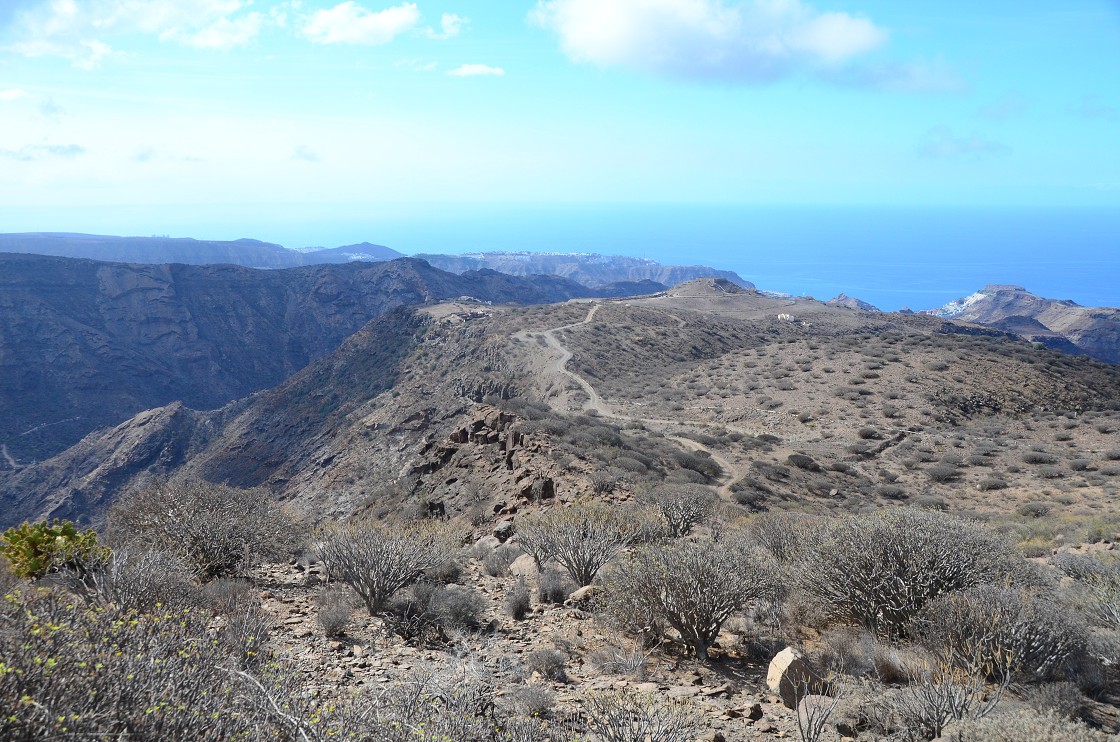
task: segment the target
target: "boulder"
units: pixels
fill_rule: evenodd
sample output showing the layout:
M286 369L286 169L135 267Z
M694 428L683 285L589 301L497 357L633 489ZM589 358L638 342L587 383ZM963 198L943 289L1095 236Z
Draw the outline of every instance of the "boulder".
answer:
M767 675L767 687L780 697L784 705L791 709L797 708L798 700L807 695L825 694L827 683L814 671L801 653L793 647L787 647L777 654L770 663Z
M515 527L513 521L508 519L500 522L494 528L493 534L500 542L504 543L510 539L515 533Z
M600 587L596 585L588 585L578 589L570 595L565 601L565 606L572 607L583 610L588 610L590 607L595 595L601 591Z
M535 578L538 573L538 569L535 561L533 557L527 554L523 554L512 562L509 569L510 573L515 577L523 577L527 579Z
M475 542L475 546L481 550L497 548L503 541L492 535L487 535L480 538Z

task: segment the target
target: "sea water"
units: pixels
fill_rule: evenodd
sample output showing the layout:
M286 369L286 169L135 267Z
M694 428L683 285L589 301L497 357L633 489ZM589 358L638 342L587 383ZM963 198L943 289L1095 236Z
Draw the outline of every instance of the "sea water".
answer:
M516 250L599 253L653 258L665 264L701 264L734 271L764 289L827 300L843 292L887 310L934 308L977 291L987 284L1015 284L1048 298L1070 299L1087 306L1120 306L1120 209L835 207L668 205L468 206L432 207L430 218L402 213L371 219L367 238L406 253Z

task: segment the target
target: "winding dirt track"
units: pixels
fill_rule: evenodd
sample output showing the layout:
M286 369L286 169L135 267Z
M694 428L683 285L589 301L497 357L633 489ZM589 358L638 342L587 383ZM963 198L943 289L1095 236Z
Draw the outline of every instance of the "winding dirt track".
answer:
M601 306L600 302L593 302L583 321L546 330L536 334L545 339L547 346L557 352L557 359L548 367L554 374L570 379L580 386L589 399L584 405L583 410L593 410L600 416L617 420L638 422L648 426L681 426L687 424L680 421L643 417L617 412L597 392L589 381L582 376L568 369L567 365L573 356L572 352L565 347L555 333L590 324ZM666 436L693 452L705 452L723 471L721 484L715 488L721 497L730 497L732 485L746 475L741 469L722 456L701 443L690 438L670 435ZM532 333L524 331L515 334L514 338L527 343ZM667 312L683 328L688 323L682 318Z
M21 468L17 461L11 456L6 445L7 444L0 444L0 453L12 469L18 470Z

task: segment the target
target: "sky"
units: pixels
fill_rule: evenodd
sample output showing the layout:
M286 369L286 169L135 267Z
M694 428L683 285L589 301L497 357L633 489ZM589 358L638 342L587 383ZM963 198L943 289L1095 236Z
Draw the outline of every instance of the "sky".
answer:
M379 219L393 235L437 225L474 207L498 220L511 208L617 204L657 211L659 205L1018 209L1120 209L1120 2L1113 0L907 0L415 0L0 0L0 231L76 231L228 238L248 236L295 245L379 241Z

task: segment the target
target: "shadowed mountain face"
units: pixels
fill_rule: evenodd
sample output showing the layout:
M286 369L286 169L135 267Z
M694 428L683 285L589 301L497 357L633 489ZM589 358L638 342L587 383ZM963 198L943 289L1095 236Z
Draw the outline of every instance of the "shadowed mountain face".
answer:
M370 319L396 307L467 295L484 301L530 303L553 302L594 293L573 282L550 276L516 278L489 271L453 275L412 259L378 263L354 263L268 271L225 265L200 266L119 264L18 254L0 255L0 468L57 453L98 427L116 424L140 411L178 401L193 409L209 409L278 383L333 349Z
M929 310L922 313L969 322L997 327L1016 334L1029 341L1067 352L1079 352L1113 363L1120 363L1120 309L1084 307L1071 301L1048 299L1034 295L1022 287L1006 285L989 285L973 295L950 303L939 309Z

